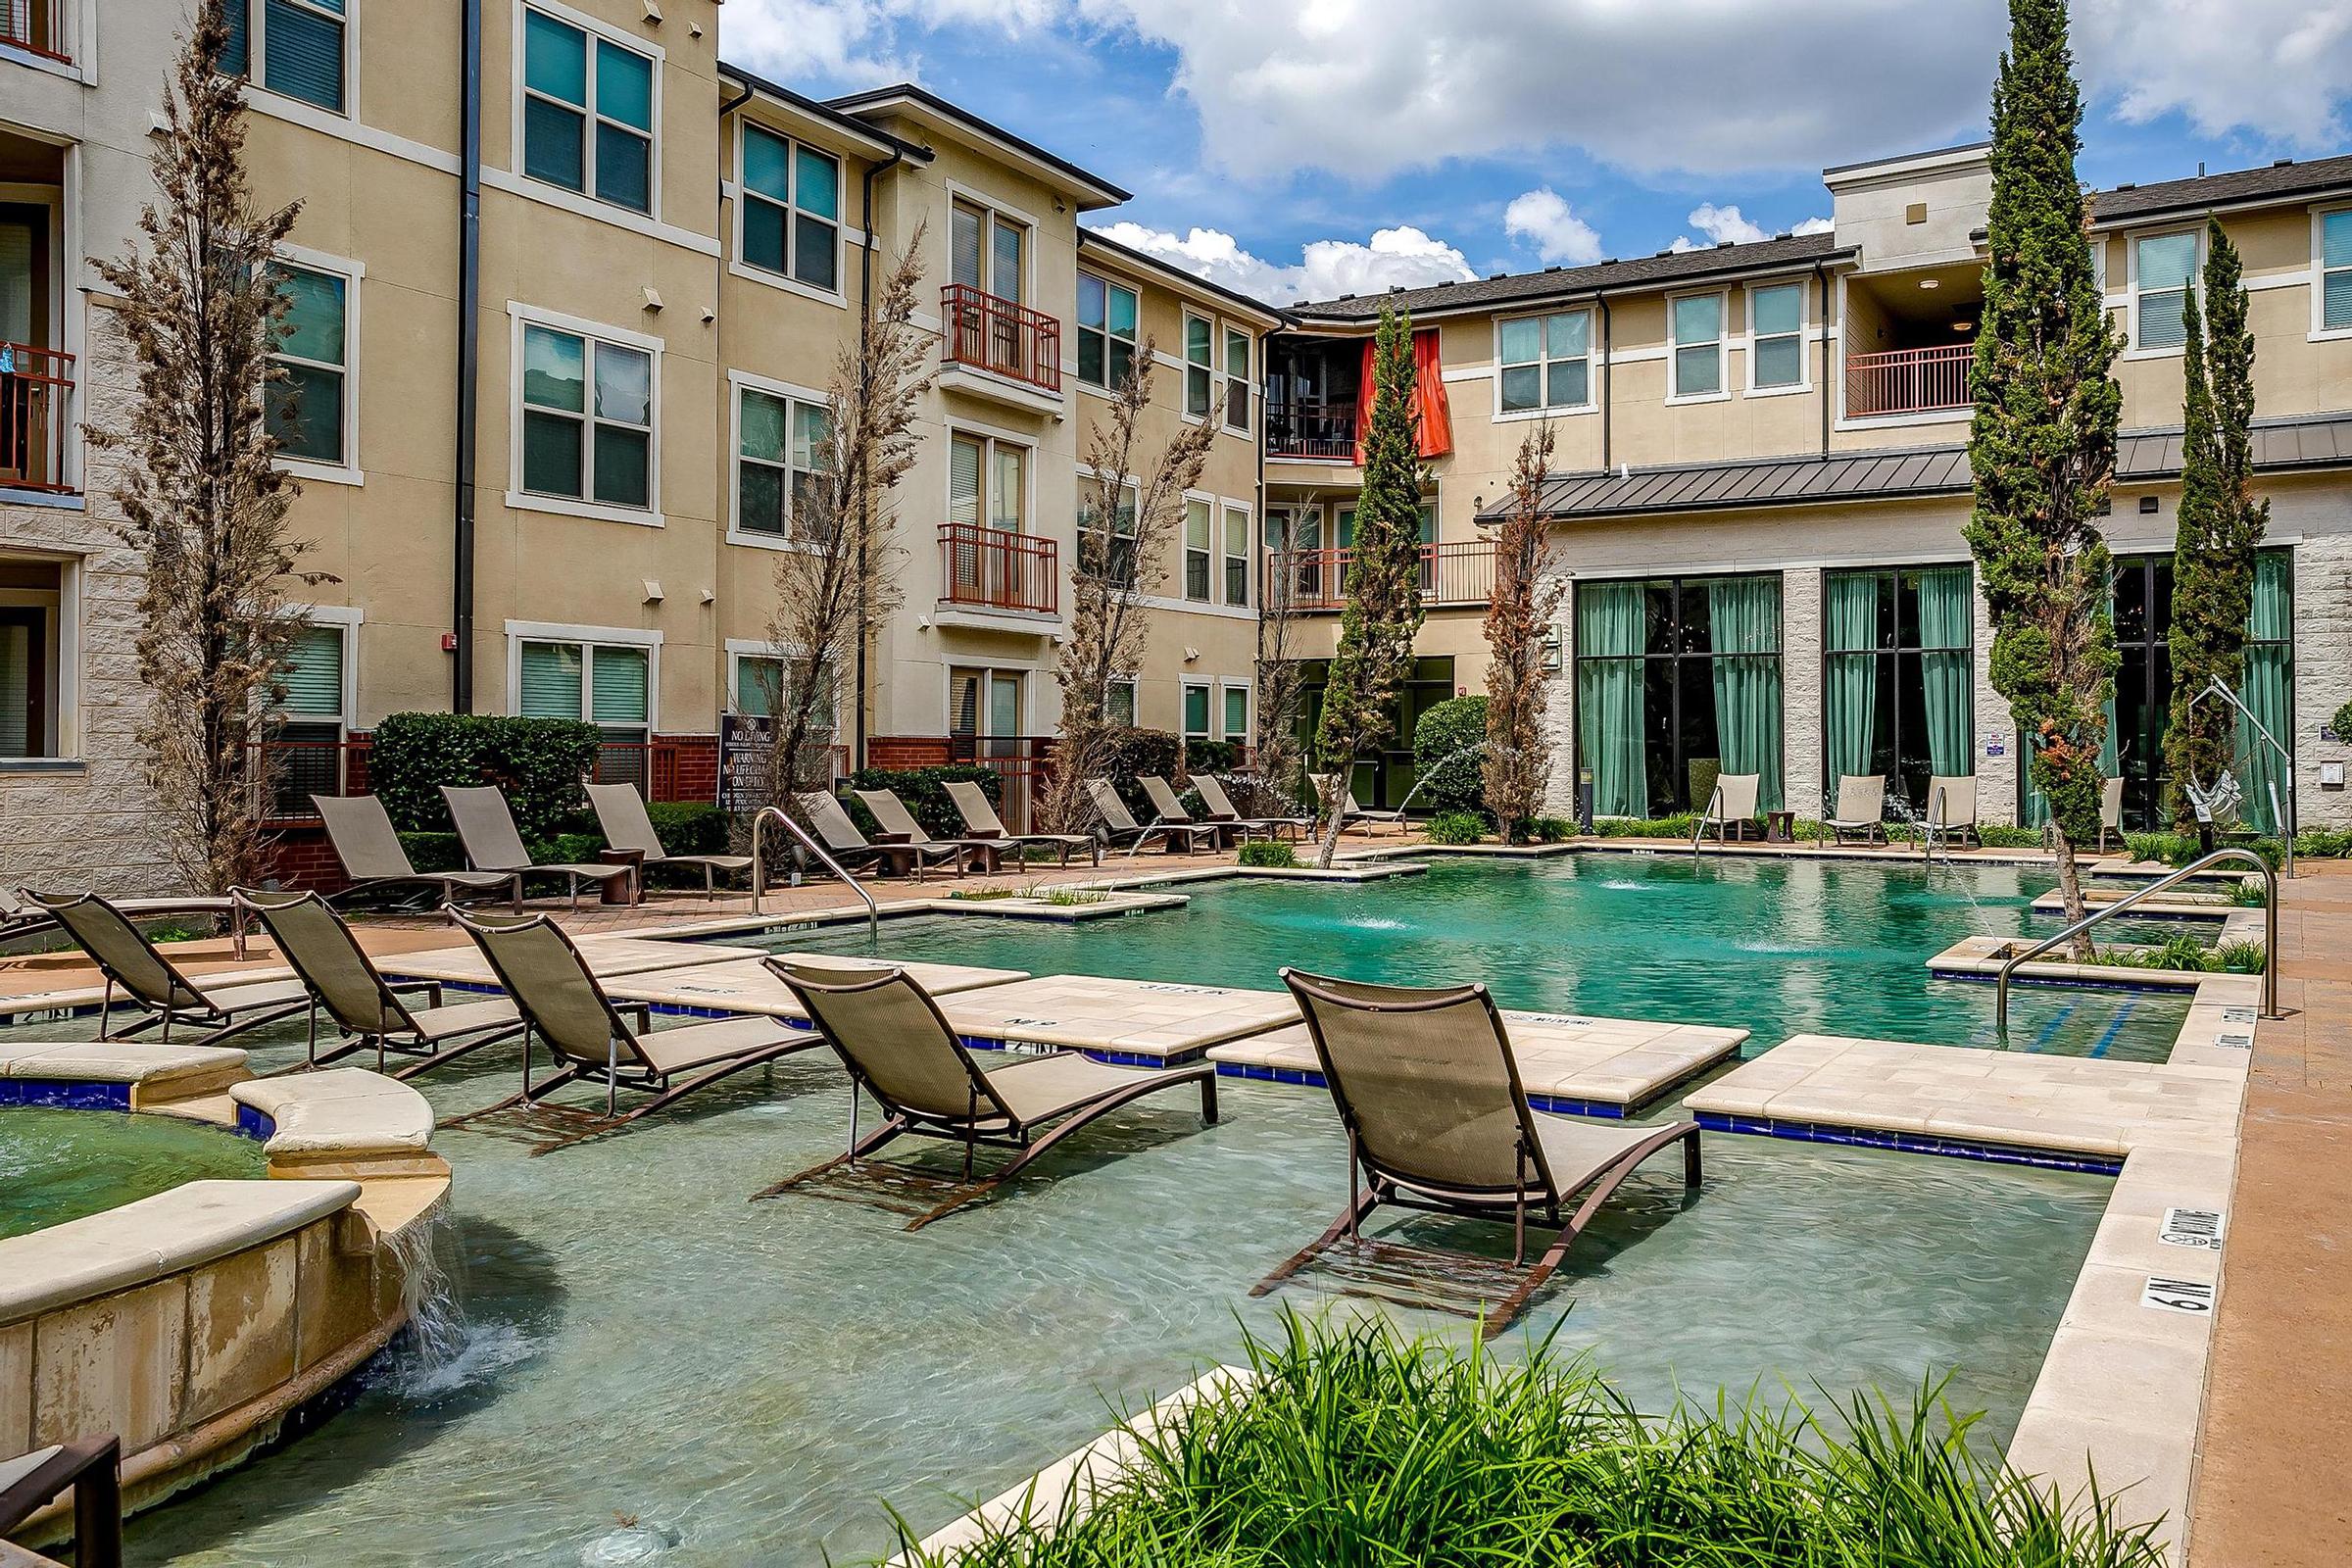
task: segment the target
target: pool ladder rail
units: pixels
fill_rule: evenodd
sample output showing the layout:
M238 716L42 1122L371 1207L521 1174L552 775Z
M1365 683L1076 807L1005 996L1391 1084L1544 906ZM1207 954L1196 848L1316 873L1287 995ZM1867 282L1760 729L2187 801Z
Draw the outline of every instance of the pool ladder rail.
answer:
M763 912L761 906L766 883L765 831L770 821L780 823L801 847L850 888L865 906L870 937L879 938L878 904L870 892L799 823L781 808L772 805L762 808L755 816L753 831L752 901L755 915Z
M2012 973L2022 964L2089 930L2108 919L2216 864L2231 860L2250 864L2262 877L2264 885L2265 946L2260 1014L2265 1020L2282 1017L2278 1007L2278 879L2267 861L2254 852L2237 846L2218 849L2111 904L2101 906L2066 928L2006 958L1996 978L1996 1033L2005 1039Z

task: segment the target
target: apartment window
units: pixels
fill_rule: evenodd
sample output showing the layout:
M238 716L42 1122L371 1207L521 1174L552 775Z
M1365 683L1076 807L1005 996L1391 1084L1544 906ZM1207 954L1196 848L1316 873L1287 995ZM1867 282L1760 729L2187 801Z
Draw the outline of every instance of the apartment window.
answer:
M746 387L740 392L736 529L740 533L775 539L808 537L804 509L808 493L822 470L829 418L826 405Z
M1198 418L1207 418L1213 399L1212 327L1207 320L1188 314L1185 318L1185 361L1186 415Z
M1107 688L1107 716L1114 723L1132 726L1137 722L1137 682L1132 678L1112 679Z
M1497 357L1500 369L1500 412L1507 414L1549 409L1576 409L1590 406L1591 313L1583 311L1502 320L1497 327Z
M1222 738L1230 743L1247 744L1250 738L1250 688L1245 684L1227 684L1222 689Z
M827 292L839 291L841 164L838 159L748 122L742 130L742 259L749 265Z
M530 177L640 213L652 211L654 60L537 11L524 11L523 172Z
M2352 209L2326 214L2321 220L2321 328L2325 330L2352 330Z
M2189 289L2193 286L2198 258L2198 240L2194 231L2139 237L2134 243L2135 349L2165 350L2181 348L2185 341L2185 303Z
M1182 699L1183 735L1187 741L1206 741L1210 739L1211 692L1207 683L1183 682Z
M1083 502L1079 523L1082 553L1081 570L1100 570L1107 580L1125 586L1133 583L1136 569L1137 485L1131 481L1123 486L1108 536L1103 538L1099 524L1101 486L1098 480L1081 478Z
M59 708L59 679L68 650L61 645L65 572L56 563L0 557L0 760L64 756Z
M956 433L952 439L950 473L950 521L959 524L983 526L1008 532L1023 532L1026 513L1026 449L992 437Z
M949 707L951 735L955 737L1019 737L1023 732L1025 675L1021 670L956 666L950 668ZM999 755L994 751L975 747L976 756Z
M1212 507L1204 500L1188 499L1186 506L1184 552L1185 596L1188 600L1203 603L1210 601Z
M1023 300L1026 240L1026 227L1005 216L960 200L952 207L951 253L953 282L1012 302Z
M590 501L638 510L650 510L653 431L653 354L644 350L533 323L522 327L522 490L533 494Z
M226 8L229 36L220 64L225 74L248 76L270 90L341 115L345 108L346 0L231 0ZM261 69L253 69L258 54Z
M734 656L733 711L748 717L770 717L798 703L787 660L775 656L741 654ZM837 731L837 684L829 669L820 669L815 676L818 688L810 711L808 738L811 744L830 745Z
M1111 390L1124 386L1138 354L1139 301L1134 290L1083 272L1078 275L1077 325L1077 371L1080 381Z
M517 652L517 711L523 715L586 720L601 727L606 746L644 747L650 735L653 650L645 646L574 641L523 640ZM634 776L635 759L623 759L622 776Z
M1226 380L1225 387L1226 404L1224 414L1227 428L1245 432L1250 428L1251 345L1248 332L1228 327L1224 333Z
M1754 390L1801 386L1805 380L1803 343L1803 284L1783 284L1749 290L1751 343L1749 352L1750 385Z
M304 626L288 644L278 675L283 694L271 738L276 767L271 783L276 815L307 814L312 795L340 795L342 788L342 748L351 714L346 682L348 666L346 645L349 628L339 624L314 623Z
M273 358L284 373L269 385L270 428L285 457L338 466L349 462L346 423L349 278L309 268L280 263L275 275L287 308L281 322L282 335Z
M1248 509L1228 504L1223 513L1223 603L1228 606L1242 607L1249 605L1250 517Z
M1722 294L1685 296L1669 302L1673 349L1673 395L1679 397L1718 395L1724 390L1722 370L1722 343L1725 298Z

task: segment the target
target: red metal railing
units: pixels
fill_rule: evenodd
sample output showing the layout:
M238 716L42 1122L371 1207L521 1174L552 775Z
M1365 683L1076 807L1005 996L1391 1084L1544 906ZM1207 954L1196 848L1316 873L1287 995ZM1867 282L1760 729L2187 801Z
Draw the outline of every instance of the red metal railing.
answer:
M1338 611L1344 607L1352 549L1271 551L1264 556L1264 603L1275 603L1274 596L1287 590L1292 609L1309 612ZM1492 598L1494 584L1494 546L1489 541L1465 541L1423 545L1420 551L1420 588L1425 605L1440 606L1483 603Z
M967 285L952 284L944 287L942 316L946 331L945 358L950 363L972 366L1057 395L1060 390L1059 324L1056 318Z
M943 602L1016 611L1052 613L1057 609L1057 549L1054 540L971 524L951 522L942 526Z
M1303 458L1347 464L1354 463L1357 405L1353 400L1324 400L1302 399L1284 403L1270 403L1265 410L1267 454L1271 457Z
M1846 415L1854 417L1955 410L1970 406L1969 374L1974 356L1973 344L1957 343L1927 348L1846 356Z
M998 813L1009 833L1028 832L1033 800L1049 776L1054 737L951 735L948 739L948 756L950 762L985 766L997 774L1001 785Z
M73 355L27 345L0 342L0 488L29 489L53 493L71 493L73 487L64 482L66 439L70 429L74 359Z
M8 45L62 62L70 58L61 51L53 0L0 0L0 44Z

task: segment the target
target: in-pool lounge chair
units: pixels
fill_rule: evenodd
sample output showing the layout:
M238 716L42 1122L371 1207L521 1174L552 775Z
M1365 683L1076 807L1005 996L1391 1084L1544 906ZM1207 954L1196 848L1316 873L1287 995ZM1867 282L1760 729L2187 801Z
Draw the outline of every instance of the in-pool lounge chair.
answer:
M828 852L849 871L869 865L885 871L902 862L910 861L916 880L923 880L927 864L954 863L961 875L961 863L956 847L928 842L902 846L873 844L864 837L836 797L824 792L807 792L796 795L795 801Z
M984 1068L975 1061L927 991L903 969L841 971L770 957L764 963L793 993L824 1040L839 1054L856 1082L880 1103L886 1118L880 1126L859 1137L853 1108L848 1152L754 1195L772 1198L844 1165L853 1165L904 1135L930 1136L962 1145L961 1186L945 1201L914 1217L907 1230L915 1230L990 1193L1068 1137L1111 1109L1163 1090L1198 1085L1203 1121L1213 1125L1218 1115L1214 1067L1206 1062L1165 1069L1123 1068L1097 1063L1076 1053L1063 1053ZM981 1146L1017 1150L1015 1158L974 1183L973 1156Z
M892 841L935 851L952 848L959 874L969 867L994 872L1012 844L1003 839L939 839L930 835L892 789L855 789L855 793L876 820L879 831Z
M119 907L94 894L59 895L25 889L23 896L45 910L98 968L105 982L98 1040L124 1039L160 1023L163 1041L169 1044L174 1023L210 1030L194 1044L214 1044L308 1007L310 992L297 980L201 984L174 966ZM125 1028L110 1033L111 1011L118 988L147 1015Z
M493 786L456 787L440 787L452 821L469 862L476 870L515 874L518 878L533 875L563 876L567 879L571 907L577 910L581 883L590 882L605 886L626 878L633 897L638 893L635 867L627 864L580 863L532 864L504 795Z
M1719 774L1695 831L1699 836L1712 826L1720 845L1726 841L1727 834L1742 839L1756 822L1760 775Z
M640 852L644 867L662 866L700 868L705 874L707 899L715 899L715 876L718 872L749 873L754 860L748 856L722 854L701 855L672 855L666 851L652 821L644 797L629 783L588 784L584 787L609 845L615 850Z
M1835 833L1837 843L1845 843L1851 835L1859 835L1865 843L1886 843L1884 823L1886 781L1883 776L1841 775L1838 780L1835 812L1820 824Z
M442 984L427 979L387 980L365 952L343 920L318 893L236 889L237 901L258 913L283 957L313 998L305 1068L312 1068L373 1048L378 1072L385 1070L388 1052L421 1058L397 1074L403 1078L481 1047L520 1035L524 1024L513 1004L504 998L470 1000L444 1006ZM318 1017L322 1008L336 1028L340 1042L321 1055L318 1047ZM426 1005L414 1009L402 997L421 993Z
M981 786L975 782L949 782L945 787L971 839L1017 845L1042 844L1059 851L1060 864L1066 867L1073 853L1083 848L1091 853L1094 864L1101 864L1101 843L1089 834L1008 833Z
M1313 818L1296 815L1261 817L1246 817L1237 811L1222 784L1214 775L1203 772L1193 776L1193 785L1201 798L1203 808L1201 820L1236 825L1245 829L1261 831L1270 838L1286 830L1295 842L1312 824Z
M1361 807L1353 795L1351 786L1344 790L1341 816L1343 830L1355 825L1392 824L1400 834L1407 833L1409 827L1402 808L1367 809ZM1323 800L1329 787L1330 775L1309 775L1318 802Z
M313 796L332 848L342 865L349 884L338 897L387 885L413 884L432 886L439 893L436 902L453 902L462 891L503 893L516 912L520 910L521 882L519 873L505 870L418 871L413 865L380 800L372 795L353 797Z
M1205 817L1195 817L1185 807L1179 794L1165 779L1155 775L1138 775L1137 779L1150 801L1156 822L1174 825L1204 826L1212 828L1217 834L1216 843L1220 845L1230 839L1250 838L1251 824L1245 824L1237 819L1213 821Z
M235 912L231 899L210 896L159 896L117 899L109 901L118 911L132 919L152 919L176 915L214 915L233 919ZM56 929L58 922L48 910L10 890L0 889L0 942Z
M2124 779L2119 776L2102 780L2100 825L2097 843L2098 853L2105 854L2111 832L2121 843L2123 832L2123 805Z
M482 919L450 912L472 937L525 1024L522 1089L514 1095L442 1124L450 1127L521 1108L526 1127L558 1134L532 1151L535 1155L633 1122L735 1073L821 1044L814 1034L768 1017L737 1017L654 1032L644 1004L631 1006L640 1021L634 1028L604 991L570 938L546 914ZM606 1090L603 1113L548 1102L545 1097L575 1082L601 1083ZM531 1080L531 1043L544 1044L557 1070L535 1084ZM617 1111L617 1092L624 1088L653 1096L625 1112Z
M1698 1125L1688 1121L1655 1126L1614 1124L1537 1112L1528 1103L1501 1016L1483 985L1410 989L1312 976L1286 967L1281 974L1300 1004L1321 1067L1349 1139L1349 1205L1325 1233L1252 1288L1252 1296L1270 1292L1345 1238L1355 1244L1362 1222L1379 1203L1512 1223L1515 1231L1508 1290L1486 1305L1485 1336L1492 1337L1512 1322L1555 1270L1601 1204L1642 1160L1676 1143L1683 1143L1685 1185L1695 1188L1700 1178ZM1432 1258L1428 1250L1377 1240L1354 1250L1367 1291L1384 1294ZM1524 1266L1530 1218L1560 1231L1532 1268ZM1580 1191L1588 1196L1563 1223L1561 1212ZM1348 1261L1334 1257L1334 1269L1348 1278ZM1462 1311L1440 1297L1424 1303Z
M1935 848L1974 840L1981 843L1977 830L1977 780L1972 776L1931 776L1929 783L1926 811L1923 818L1924 849L1932 853Z
M1131 856L1156 837L1173 854L1181 844L1187 852L1199 852L1204 844L1212 852L1220 846L1221 830L1216 824L1158 821L1149 824L1139 824L1107 778L1090 778L1085 782L1089 797L1103 824L1113 848L1125 847Z

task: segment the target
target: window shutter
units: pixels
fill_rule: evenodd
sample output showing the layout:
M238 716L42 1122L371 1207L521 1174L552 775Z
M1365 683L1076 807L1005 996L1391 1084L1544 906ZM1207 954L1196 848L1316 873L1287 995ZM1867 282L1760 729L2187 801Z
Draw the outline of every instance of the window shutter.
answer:
M290 717L338 719L344 712L344 633L341 627L315 625L300 631L288 646L280 676L285 690L282 711Z
M321 10L340 14L343 0L315 0L316 7L287 0L266 0L265 83L270 88L339 114L343 108L343 24L335 16L320 15Z
M951 444L950 507L952 523L969 526L979 523L981 448L978 442L958 437Z
M581 680L582 651L580 645L529 642L522 644L519 662L520 712L527 716L581 718Z
M649 712L649 656L643 648L600 647L594 651L592 669L592 719L601 724L644 724Z

